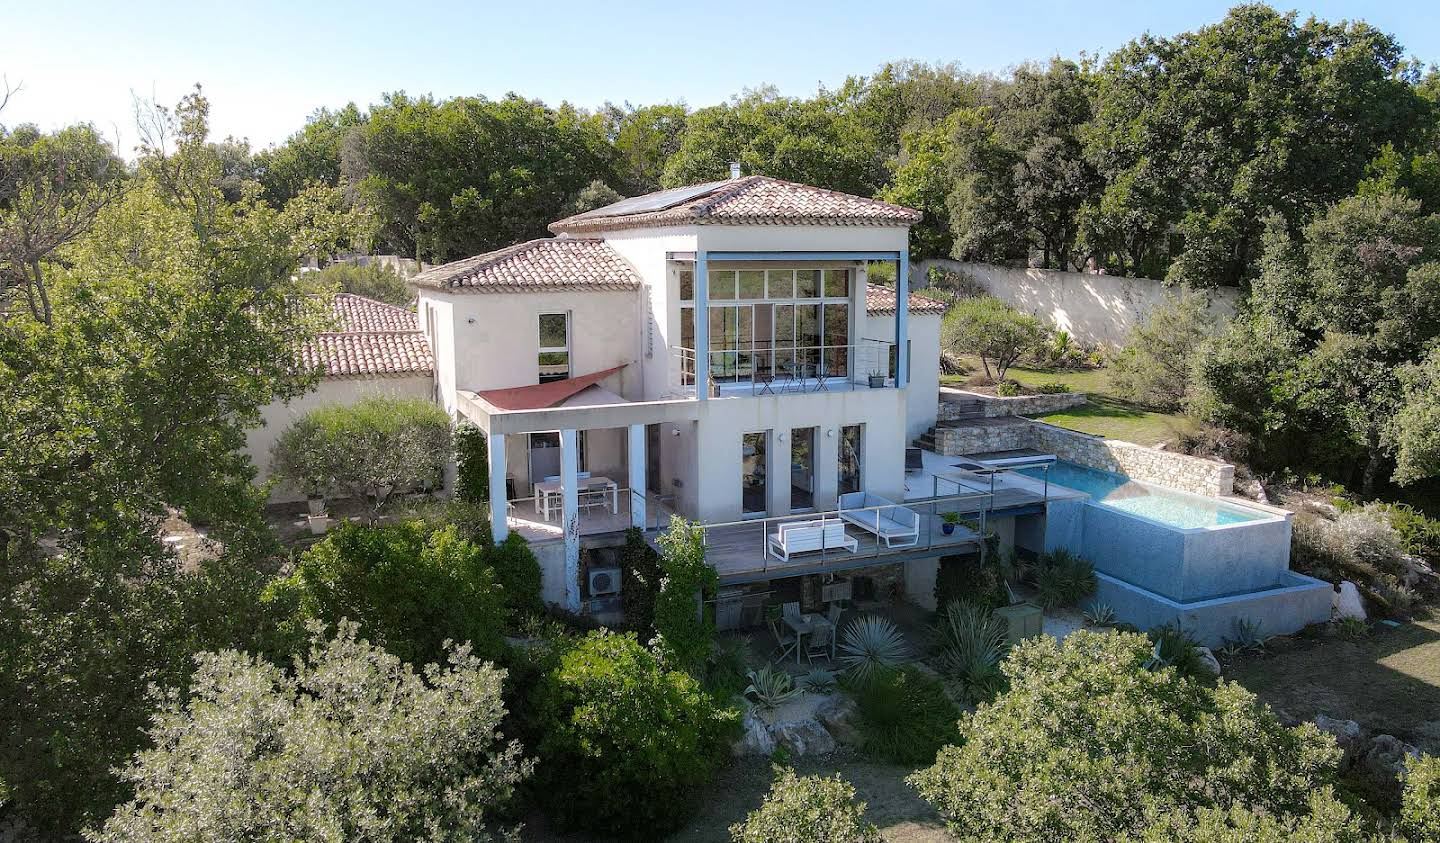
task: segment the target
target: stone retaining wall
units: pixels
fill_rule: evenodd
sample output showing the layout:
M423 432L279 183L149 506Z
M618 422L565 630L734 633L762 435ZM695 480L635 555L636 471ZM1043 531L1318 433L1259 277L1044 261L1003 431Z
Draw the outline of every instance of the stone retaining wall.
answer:
M1069 430L1030 419L978 419L974 424L936 428L935 437L939 453L950 456L999 451L1028 449L1053 454L1063 460L1127 476L1140 481L1211 497L1232 494L1234 484L1234 466L1226 463L1142 446L1124 441L1107 439Z
M942 388L938 419L942 421L953 420L963 415L959 402L979 401L986 418L1041 415L1056 412L1086 403L1086 394L1078 392L1003 397L950 388Z

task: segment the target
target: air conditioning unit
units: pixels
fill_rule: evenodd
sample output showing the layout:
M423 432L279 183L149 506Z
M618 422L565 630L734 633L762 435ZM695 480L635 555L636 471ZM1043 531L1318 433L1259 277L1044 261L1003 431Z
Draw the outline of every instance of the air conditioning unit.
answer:
M616 567L606 567L604 568L592 568L588 572L589 593L591 597L619 593L621 589L621 570Z

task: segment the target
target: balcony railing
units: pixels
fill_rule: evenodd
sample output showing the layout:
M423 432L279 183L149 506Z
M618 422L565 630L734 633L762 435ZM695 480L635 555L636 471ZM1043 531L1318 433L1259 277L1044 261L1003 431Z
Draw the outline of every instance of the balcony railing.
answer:
M711 349L707 354L709 378L712 391L722 394L736 390L759 394L776 394L825 391L837 387L847 389L861 387L881 388L894 386L891 358L892 343L878 340L864 340L855 344ZM693 390L696 384L697 359L695 349L672 346L672 382L684 390Z

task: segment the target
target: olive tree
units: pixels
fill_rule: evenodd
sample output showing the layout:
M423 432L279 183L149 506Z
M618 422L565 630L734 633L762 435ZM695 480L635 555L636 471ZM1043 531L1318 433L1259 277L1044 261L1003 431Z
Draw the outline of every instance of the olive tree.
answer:
M159 699L150 734L155 747L140 752L122 774L135 788L135 799L121 806L91 840L105 843L230 841L483 841L505 837L496 815L531 769L517 742L505 740L498 729L506 713L500 694L505 672L483 663L463 645L451 648L448 667L431 664L419 671L357 637L357 625L342 621L337 636L327 640L320 625L313 626L311 648L290 673L263 659L232 650L199 654L188 697L172 691Z
M957 301L946 314L942 327L942 344L946 350L956 354L974 353L980 357L987 377L1003 379L1009 368L1023 356L1036 350L1046 338L1048 329L1040 319L1017 309L997 298L990 296L978 296Z
M1202 820L1213 825L1216 818L1201 816L1205 811L1264 813L1284 823L1318 820L1344 831L1354 822L1330 790L1341 755L1333 740L1310 724L1288 729L1240 685L1222 682L1214 689L1186 678L1171 668L1146 669L1153 653L1150 639L1134 633L1079 631L1060 642L1044 636L1017 644L1002 666L1011 688L994 702L960 718L960 745L943 747L934 765L915 773L909 780L941 814L952 830L968 839L1022 841L1135 839L1145 836L1153 825L1180 812L1182 829Z
M372 396L351 404L320 407L299 418L278 438L272 449L272 469L276 477L294 484L309 494L330 491L370 503L372 518L381 514L394 492L440 488L451 449L451 422L441 407L420 399Z

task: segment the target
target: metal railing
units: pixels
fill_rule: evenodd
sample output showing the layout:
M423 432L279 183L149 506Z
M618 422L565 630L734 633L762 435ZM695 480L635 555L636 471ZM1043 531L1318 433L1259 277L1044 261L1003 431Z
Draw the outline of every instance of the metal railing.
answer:
M631 513L635 511L636 498L644 500L645 522L642 528L647 531L660 530L669 524L670 507L666 505L664 496L651 495L636 489L621 486L614 489L583 489L576 492L580 535L596 535L623 531L632 525ZM548 517L542 497L528 496L506 500L507 517L513 530L563 535L563 501L556 500L559 496L551 493Z
M867 339L854 344L836 345L798 345L713 349L707 352L710 388L723 392L730 388L748 389L755 394L777 394L824 391L837 384L869 386L873 382L879 388L895 386L890 363L890 350L894 343ZM672 362L672 382L683 390L695 388L697 355L694 349L676 346L671 348Z

